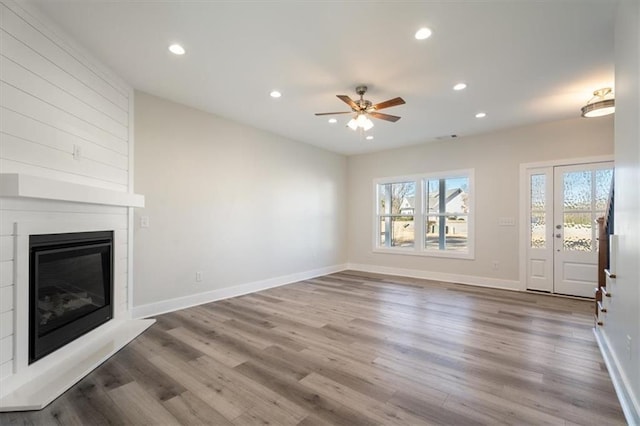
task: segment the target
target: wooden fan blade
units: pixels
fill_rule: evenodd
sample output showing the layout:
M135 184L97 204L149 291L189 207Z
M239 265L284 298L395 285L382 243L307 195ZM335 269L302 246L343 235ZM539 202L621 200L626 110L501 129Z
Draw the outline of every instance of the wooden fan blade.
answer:
M355 110L359 110L359 107L349 96L345 95L336 95L338 98L347 104L352 108Z
M372 106L371 109L375 110L379 110L381 109L395 106L405 104L405 102L401 97L397 97L383 102L381 102Z
M367 114L373 117L392 122L396 122L402 117L392 115L375 112L371 112Z
M350 114L354 113L351 111L347 111L349 112L335 112L319 113L315 113L316 116L335 115L342 114Z

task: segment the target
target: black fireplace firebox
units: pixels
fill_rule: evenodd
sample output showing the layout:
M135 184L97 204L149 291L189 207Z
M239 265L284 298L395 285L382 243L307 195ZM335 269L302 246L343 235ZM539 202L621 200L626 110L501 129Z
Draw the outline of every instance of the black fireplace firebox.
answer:
M40 235L30 235L29 240L30 262L29 260L29 363L32 363L110 320L113 316L113 231L89 232Z

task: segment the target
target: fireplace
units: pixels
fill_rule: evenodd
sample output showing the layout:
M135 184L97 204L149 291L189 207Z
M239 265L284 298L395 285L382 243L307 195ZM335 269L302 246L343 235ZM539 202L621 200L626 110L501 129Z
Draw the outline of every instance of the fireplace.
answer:
M113 231L29 235L29 365L113 318Z

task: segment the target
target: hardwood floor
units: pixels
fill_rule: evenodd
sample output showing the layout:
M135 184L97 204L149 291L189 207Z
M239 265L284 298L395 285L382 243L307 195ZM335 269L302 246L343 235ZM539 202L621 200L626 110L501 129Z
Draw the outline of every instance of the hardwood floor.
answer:
M626 424L592 332L592 302L347 271L257 293L162 315L155 325L42 411L0 414L0 424L58 424L71 425L132 424L299 425L544 424L565 425Z

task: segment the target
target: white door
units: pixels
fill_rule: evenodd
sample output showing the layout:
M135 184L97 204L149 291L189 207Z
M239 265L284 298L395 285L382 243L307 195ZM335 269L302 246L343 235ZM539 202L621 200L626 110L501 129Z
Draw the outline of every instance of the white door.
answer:
M597 227L595 223L596 218L603 215L606 208L613 172L611 162L528 169L527 175L529 186L529 196L528 211L530 227L527 244L527 289L586 297L592 297L597 283Z
M553 292L553 227L552 223L553 211L553 167L528 169L527 174L529 193L528 202L529 228L527 246L527 289L549 292Z
M554 171L554 250L554 292L564 294L588 297L594 297L594 289L597 285L597 233L596 218L604 215L612 178L612 163L596 163L570 166L556 167Z

